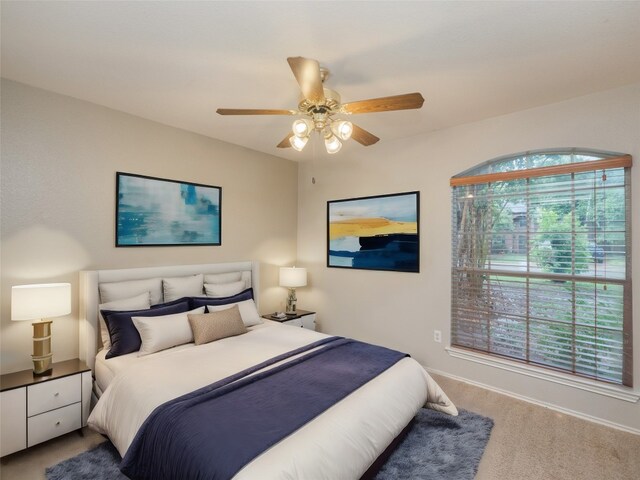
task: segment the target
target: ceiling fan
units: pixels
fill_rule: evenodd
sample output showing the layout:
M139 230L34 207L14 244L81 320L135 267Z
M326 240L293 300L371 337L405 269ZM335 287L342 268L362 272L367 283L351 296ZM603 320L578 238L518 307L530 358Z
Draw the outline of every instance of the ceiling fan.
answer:
M317 131L323 136L326 149L329 154L337 153L342 147L342 141L352 138L364 146L372 145L379 141L378 137L350 122L338 117L344 115L411 109L420 109L425 101L420 93L414 93L343 103L339 94L335 91L323 86L329 75L329 70L320 66L318 61L302 57L289 57L287 60L302 92L302 98L296 110L262 109L236 109L218 108L217 113L221 115L296 115L301 117L293 121L292 130L276 147L281 148L291 147L300 152L307 143L312 132Z

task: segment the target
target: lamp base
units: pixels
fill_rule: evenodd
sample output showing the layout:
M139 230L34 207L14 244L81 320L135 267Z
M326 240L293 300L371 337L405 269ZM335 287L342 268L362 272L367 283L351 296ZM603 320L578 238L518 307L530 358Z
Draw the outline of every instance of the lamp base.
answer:
M34 363L33 376L46 376L52 374L52 354L50 354L39 356L32 355L33 365Z
M289 293L287 298L286 309L285 313L288 315L295 315L296 313L296 308L297 300L296 295L295 288L289 288Z
M33 328L33 353L32 358L34 366L34 376L44 376L52 374L51 329L52 321L48 320L49 321L36 322L32 324Z

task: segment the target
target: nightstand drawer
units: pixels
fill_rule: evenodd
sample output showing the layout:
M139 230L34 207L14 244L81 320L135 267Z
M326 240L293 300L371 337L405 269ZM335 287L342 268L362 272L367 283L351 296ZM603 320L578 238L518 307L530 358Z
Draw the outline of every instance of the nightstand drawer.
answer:
M36 415L81 401L81 375L77 374L27 387L28 391L27 393L28 401L27 416L30 417Z
M28 447L32 446L58 436L81 428L81 403L79 402L58 409L28 418L27 422L28 426Z

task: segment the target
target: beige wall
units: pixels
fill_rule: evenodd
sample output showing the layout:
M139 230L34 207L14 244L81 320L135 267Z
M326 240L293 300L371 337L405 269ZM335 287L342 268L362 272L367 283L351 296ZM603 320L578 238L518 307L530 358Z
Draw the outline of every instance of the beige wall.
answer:
M428 367L628 427L640 430L640 406L450 357L443 348L449 341L450 267L450 200L449 177L487 159L530 149L576 146L631 153L640 162L640 84L394 142L383 141L367 149L351 143L337 156L318 155L315 161L298 164L10 81L2 81L1 249L1 369L3 373L30 367L31 329L29 322L10 322L10 287L15 284L58 281L71 281L76 302L78 270L255 259L262 263L262 311L281 309L285 292L277 286L277 266L295 262L297 237L298 264L309 268L310 286L298 290L300 308L317 310L322 331L351 336L405 350ZM114 248L115 174L116 170L223 186L223 246L217 247ZM421 274L326 269L326 200L412 190L421 191ZM54 359L58 361L77 356L77 311L54 321ZM634 284L635 384L640 385L640 281ZM640 166L632 170L634 204L640 194ZM634 272L640 272L640 242L636 239L633 252ZM633 210L633 231L640 232L640 207ZM433 343L433 329L443 330L443 344ZM358 117L359 124L366 128L366 116ZM388 113L389 122L400 113Z
M298 263L309 268L310 287L298 290L300 308L317 310L322 331L350 336L404 350L428 367L557 406L640 430L640 404L633 404L450 357L444 348L449 343L450 321L450 282L451 234L449 177L484 161L498 156L534 149L575 146L631 153L636 163L640 162L640 84L394 142L387 142L381 131L382 142L367 149L350 145L334 158L323 156L301 166L299 172ZM419 274L333 269L326 268L326 200L408 191L421 191L421 262ZM633 253L633 270L640 273L640 165L633 168L633 230L635 234ZM635 385L640 386L640 280L636 272L634 291ZM443 344L433 342L434 328L443 331ZM356 119L366 129L366 114ZM388 121L393 122L395 113L387 113ZM429 101L423 107L429 115Z
M2 154L1 175L1 369L4 373L31 367L31 322L11 322L10 317L11 285L46 282L71 282L74 308L70 316L54 319L53 330L54 362L78 356L77 290L78 270L89 269L256 260L261 262L261 308L264 312L281 308L286 291L277 286L277 265L292 265L296 257L297 163L253 151L60 95L2 80L1 143ZM130 248L114 248L115 171L121 171L221 186L223 190L222 246Z

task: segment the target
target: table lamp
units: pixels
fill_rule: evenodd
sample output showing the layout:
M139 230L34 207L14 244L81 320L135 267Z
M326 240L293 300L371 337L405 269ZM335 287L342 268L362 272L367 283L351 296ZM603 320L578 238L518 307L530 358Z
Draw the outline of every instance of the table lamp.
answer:
M51 333L51 327L52 321L43 319L68 315L71 311L71 285L67 283L53 283L49 284L18 285L12 287L11 308L11 320L16 321L42 319L42 321L33 323L33 351L34 375L38 376L50 374L52 370Z
M296 295L295 288L305 286L307 285L307 273L306 268L286 267L281 267L279 275L279 285L285 287L289 288L289 293L287 298L286 311L285 313L289 315L296 315L296 304L297 300Z

